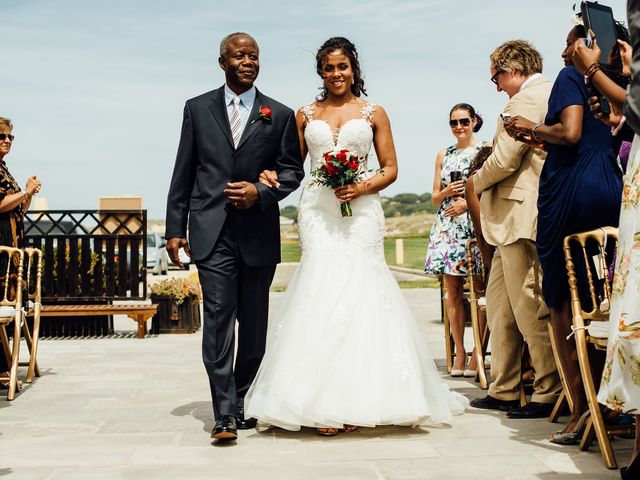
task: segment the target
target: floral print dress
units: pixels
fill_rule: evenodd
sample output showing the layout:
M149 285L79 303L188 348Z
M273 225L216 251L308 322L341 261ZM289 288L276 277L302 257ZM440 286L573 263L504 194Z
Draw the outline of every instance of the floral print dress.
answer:
M617 411L640 413L640 138L637 134L634 139L624 180L619 228L619 235L615 273L613 282L607 357L597 401Z
M444 210L454 202L454 197L447 197L441 204L437 212L430 236L425 265L425 273L436 275L446 274L451 275L466 276L468 272L468 261L466 251L467 240L475 238L472 222L467 213L454 217L445 217ZM483 145L480 143L463 149L458 149L454 146L447 148L442 164L441 173L441 180L443 188L451 182L451 172L456 171L462 172L462 180L467 180L471 164ZM480 274L480 252L475 246L471 254L479 260L473 262L473 274Z

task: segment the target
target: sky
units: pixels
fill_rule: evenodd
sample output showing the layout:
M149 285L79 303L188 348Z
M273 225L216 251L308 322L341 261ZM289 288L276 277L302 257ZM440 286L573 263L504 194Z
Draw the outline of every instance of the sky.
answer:
M447 123L450 107L459 102L471 103L486 121L477 138L490 142L507 97L490 82L488 55L503 41L520 38L531 41L544 57L544 75L553 80L563 66L561 56L576 0L359 0L208 1L126 0L98 1L94 0L0 0L0 42L3 67L0 76L0 116L12 118L16 140L6 161L10 171L22 186L29 175L37 175L43 184L40 196L46 198L50 209L97 209L99 196L142 195L150 219L163 219L185 100L223 85L225 76L217 64L219 40L232 31L247 31L259 42L261 70L256 85L262 92L295 109L312 101L322 83L315 72L315 51L328 37L347 36L358 48L369 101L382 105L390 117L399 161L399 177L382 194L388 196L406 192L423 193L432 191L435 156L439 150L456 142ZM625 0L600 2L611 6L617 19L626 20ZM281 202L281 206L297 204L299 191Z

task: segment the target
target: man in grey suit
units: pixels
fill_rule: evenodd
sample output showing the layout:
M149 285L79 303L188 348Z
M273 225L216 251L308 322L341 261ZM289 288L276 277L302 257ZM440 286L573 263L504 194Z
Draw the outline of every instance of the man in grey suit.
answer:
M259 49L255 40L246 33L232 33L221 41L219 64L225 73L226 85L186 101L181 136L167 202L166 233L167 249L173 262L180 265L178 250L183 247L191 256L198 269L204 299L203 358L209 378L216 423L211 436L220 440L237 438L237 428L254 428L257 421L244 418L243 399L257 372L265 350L268 312L269 289L280 255L279 213L278 202L298 187L304 175L294 114L292 110L259 92L253 85L259 71ZM271 188L257 181L263 170L276 170L280 186ZM234 367L235 324L238 320L238 349ZM189 224L189 241L185 238Z

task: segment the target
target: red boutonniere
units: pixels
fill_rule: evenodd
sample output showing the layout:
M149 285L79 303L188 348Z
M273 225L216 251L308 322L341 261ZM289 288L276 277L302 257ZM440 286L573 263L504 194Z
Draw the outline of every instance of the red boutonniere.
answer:
M261 120L268 122L270 122L272 113L271 109L267 106L261 106L258 113L258 117L251 122L251 124L255 123L256 121Z

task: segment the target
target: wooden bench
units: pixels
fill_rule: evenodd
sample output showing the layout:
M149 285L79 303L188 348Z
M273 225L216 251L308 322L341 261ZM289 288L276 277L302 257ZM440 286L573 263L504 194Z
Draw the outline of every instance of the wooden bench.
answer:
M146 267L147 247L147 210L33 210L26 213L25 224L25 239L28 246L42 250L43 257L41 317L58 317L59 323L48 322L44 327L44 334L50 336L109 334L112 330L111 315L124 314L138 323L137 338L144 338L147 330L147 321L156 314L157 306L142 303L147 297ZM96 322L85 321L79 317L92 317Z
M147 321L153 317L157 311L157 305L120 304L86 305L81 305L43 305L41 312L41 317L67 317L90 316L99 316L125 314L138 323L137 338L141 339L145 337L147 330ZM29 317L33 315L33 309L28 312Z

